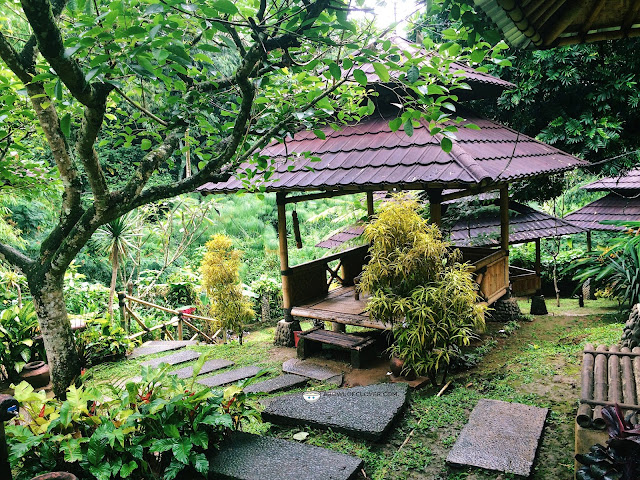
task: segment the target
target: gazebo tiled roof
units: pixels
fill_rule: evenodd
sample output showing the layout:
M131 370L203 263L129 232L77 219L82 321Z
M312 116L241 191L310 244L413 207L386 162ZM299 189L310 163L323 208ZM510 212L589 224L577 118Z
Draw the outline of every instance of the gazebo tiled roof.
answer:
M542 238L583 233L584 229L567 221L539 211L525 205L511 201L509 207L510 211L509 218L510 233L509 238L511 244L526 243ZM486 212L475 218L462 218L455 223L451 230L451 242L457 246L465 246L492 247L500 245L500 219L499 212ZM355 224L341 231L316 244L316 247L332 249L342 245L361 236L364 231L364 224Z
M636 191L640 194L640 169L634 169L621 176L615 177L606 177L588 184L582 187L583 189L591 191L609 191L613 190L618 191Z
M623 194L611 193L602 198L588 204L580 209L565 216L564 219L580 227L590 230L617 231L623 230L623 227L612 225L608 225L600 223L602 221L640 221L640 189L632 195L626 198Z
M409 137L402 131L392 132L388 125L390 118L372 116L356 124L346 126L339 131L326 127L322 129L327 139L323 140L310 131L301 131L285 143L272 143L261 152L273 159L276 171L264 185L268 192L280 191L284 192L322 190L350 190L355 191L372 190L446 188L461 188L494 183L499 184L521 179L562 172L587 163L582 160L490 120L468 115L467 120L479 126L480 130L460 127L449 154L441 149L439 135L431 135L425 125L414 128L413 136ZM242 181L233 176L225 182L207 183L198 189L204 193L231 193L243 189ZM304 151L321 159L317 162L298 154ZM240 172L249 166L242 165Z

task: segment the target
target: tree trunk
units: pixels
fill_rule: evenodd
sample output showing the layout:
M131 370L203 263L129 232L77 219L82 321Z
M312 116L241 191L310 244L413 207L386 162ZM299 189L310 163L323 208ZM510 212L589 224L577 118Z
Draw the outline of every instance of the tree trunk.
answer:
M70 322L68 318L64 299L62 278L48 278L51 274L44 274L45 280L40 284L29 284L46 350L48 363L50 367L54 394L60 399L66 398L66 390L80 373L80 363Z
M111 323L113 323L113 317L114 319L113 311L113 307L117 278L118 266L119 262L118 253L117 249L114 249L112 257L112 274L111 278L109 298L108 307L108 311Z

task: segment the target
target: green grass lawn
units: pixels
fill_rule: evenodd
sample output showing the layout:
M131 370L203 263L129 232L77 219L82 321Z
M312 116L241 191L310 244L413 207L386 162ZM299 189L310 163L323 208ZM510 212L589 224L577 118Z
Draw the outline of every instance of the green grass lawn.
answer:
M357 456L363 459L366 478L402 480L409 479L507 479L512 477L473 468L451 468L445 462L446 456L479 398L489 398L547 407L550 411L533 476L534 480L573 479L573 427L579 392L579 372L582 348L588 343L612 345L619 342L625 320L615 314L617 302L604 300L588 301L586 308L579 308L575 299L562 299L560 309L547 302L551 315L535 317L532 322L523 322L506 336L501 325L491 324L475 349L485 355L475 368L454 373L450 386L441 397L436 397L437 388L427 388L411 392L408 407L388 438L379 443L357 440L338 433L302 427L282 427L266 423L249 427L249 431L291 440L294 434L303 431L310 433L306 443ZM272 345L274 326L250 332L242 346L237 344L189 347L213 357L233 360L237 366L256 365L278 372L283 358ZM98 366L90 371L91 383L112 382L115 377L139 375L139 361ZM520 306L525 313L529 309L525 301Z

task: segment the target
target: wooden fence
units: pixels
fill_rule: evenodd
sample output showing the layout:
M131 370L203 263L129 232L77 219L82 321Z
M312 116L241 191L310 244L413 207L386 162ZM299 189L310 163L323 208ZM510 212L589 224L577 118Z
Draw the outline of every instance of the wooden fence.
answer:
M128 336L131 340L155 331L160 330L168 340L183 340L185 327L196 333L189 340L194 340L200 336L208 343L213 343L222 330L218 329L214 335L210 336L194 325L190 320L194 319L212 322L215 320L210 318L183 312L142 300L124 292L118 293L120 313L125 330L130 334L130 325L131 319L135 320L142 329L142 331ZM133 310L132 306L133 302L148 308L153 308L174 315L169 321L156 325L152 327L148 327ZM176 326L176 333L175 337L169 330L169 326Z

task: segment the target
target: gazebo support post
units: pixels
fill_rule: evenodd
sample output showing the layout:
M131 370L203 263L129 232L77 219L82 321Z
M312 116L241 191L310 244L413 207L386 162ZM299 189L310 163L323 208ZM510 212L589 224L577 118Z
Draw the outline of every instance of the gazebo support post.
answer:
M442 189L428 189L427 192L429 200L430 216L431 223L441 228L442 210L441 206L442 198Z
M508 183L500 188L500 212L501 234L501 249L507 254L507 260L505 263L505 271L504 273L507 287L509 284L509 263L508 259L509 251L509 198Z
M541 276L541 239L536 237L535 242L535 271L537 276Z
M289 279L290 271L289 266L286 219L286 193L278 192L276 195L276 199L278 218L278 230L279 254L281 270L282 289L283 297L283 312L285 321L292 321L291 310L292 304L291 299L292 297Z
M374 196L373 191L367 191L366 195L367 211L368 218L369 220L373 217L374 213Z
M587 252L591 252L592 250L592 243L591 230L587 230L586 236L587 248Z

